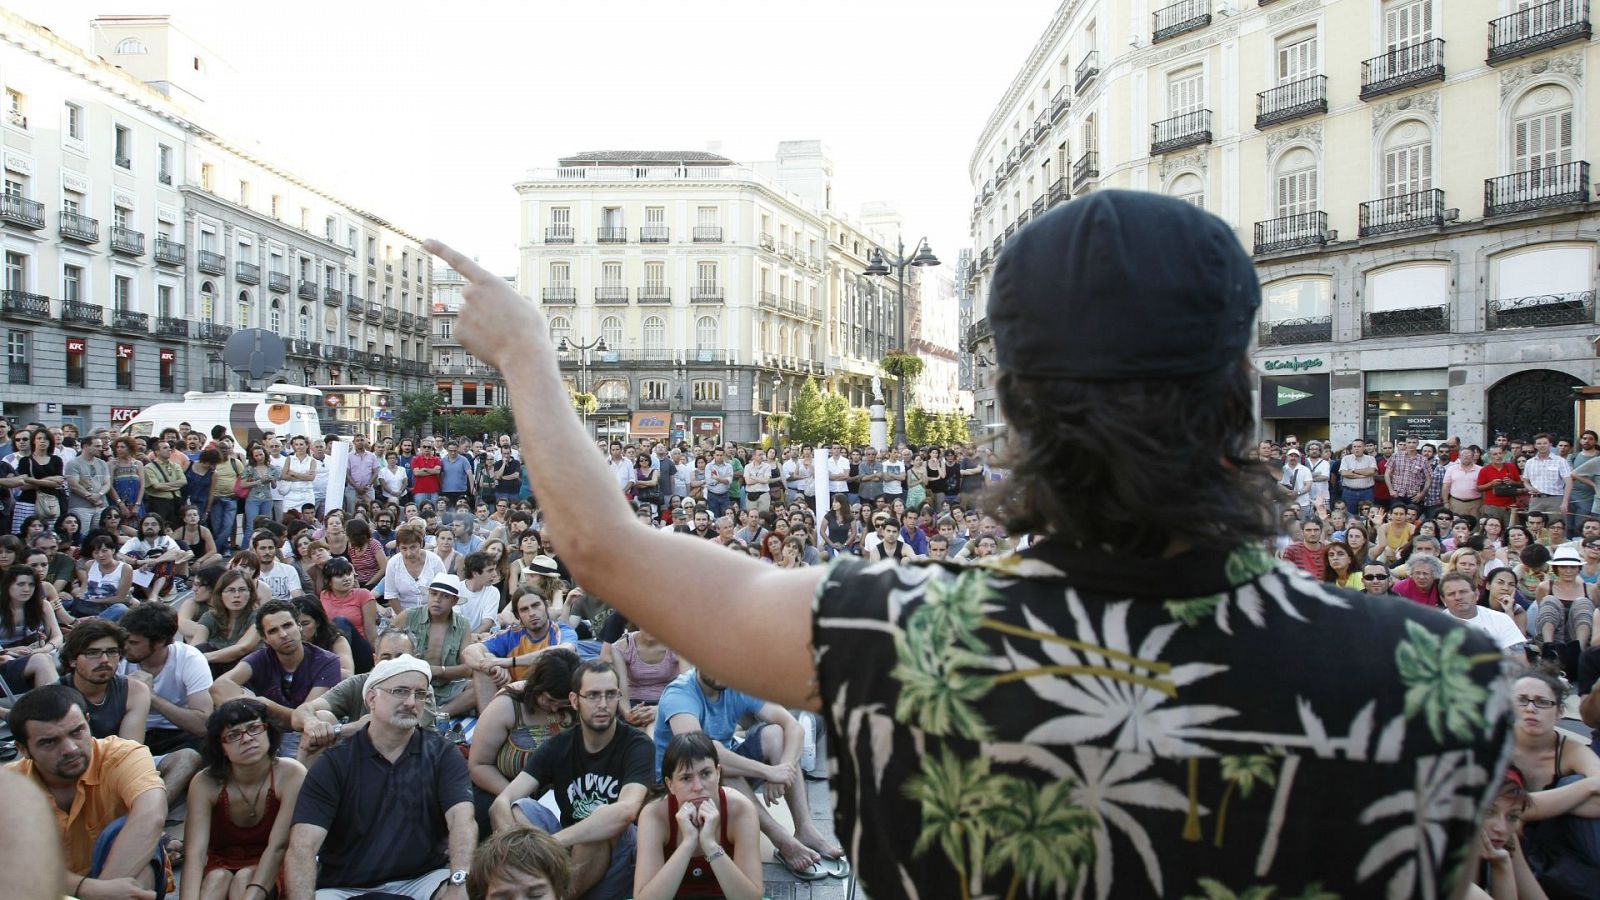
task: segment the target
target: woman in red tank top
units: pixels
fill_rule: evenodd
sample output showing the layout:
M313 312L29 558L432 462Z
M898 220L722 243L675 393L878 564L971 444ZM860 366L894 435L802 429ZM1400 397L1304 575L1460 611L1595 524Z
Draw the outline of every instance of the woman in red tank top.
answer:
M282 734L260 702L250 699L236 699L222 705L208 717L206 739L201 751L205 767L191 782L184 839L185 849L180 895L183 900L240 896L248 900L259 900L275 889L286 846L295 802L306 771L296 760L276 757Z
M724 897L734 900L757 900L762 894L758 815L752 802L736 791L726 791L720 786L721 771L717 746L701 731L674 736L663 754L662 769L667 795L646 805L639 817L634 888L635 900Z

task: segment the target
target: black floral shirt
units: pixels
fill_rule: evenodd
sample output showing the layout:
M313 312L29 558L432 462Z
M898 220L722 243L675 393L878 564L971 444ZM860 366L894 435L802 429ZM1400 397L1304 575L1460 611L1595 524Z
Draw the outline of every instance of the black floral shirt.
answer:
M1042 545L983 565L865 563L851 558L834 564L818 593L813 625L838 831L873 900L994 897L1405 898L1446 897L1476 839L1477 815L1496 787L1510 748L1500 652L1490 640L1433 609L1329 588L1249 547L1225 556L1193 553L1169 560L1135 560Z

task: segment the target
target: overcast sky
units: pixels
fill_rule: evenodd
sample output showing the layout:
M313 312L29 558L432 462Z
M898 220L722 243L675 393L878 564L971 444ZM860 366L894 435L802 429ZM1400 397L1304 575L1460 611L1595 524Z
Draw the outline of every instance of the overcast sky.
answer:
M8 8L77 41L93 15L172 13L182 27L231 62L241 80L238 110L247 114L265 152L411 231L450 240L500 271L515 272L518 235L514 182L526 169L553 166L557 156L592 149L704 149L714 140L735 160L770 159L780 139L823 139L834 155L836 198L852 214L864 200L888 200L903 212L908 244L925 232L948 265L967 244L972 193L965 168L979 131L1057 7L1051 0L812 2L634 2L556 5L549 2L356 2L288 0L270 5L168 0L126 5L75 0L6 0Z

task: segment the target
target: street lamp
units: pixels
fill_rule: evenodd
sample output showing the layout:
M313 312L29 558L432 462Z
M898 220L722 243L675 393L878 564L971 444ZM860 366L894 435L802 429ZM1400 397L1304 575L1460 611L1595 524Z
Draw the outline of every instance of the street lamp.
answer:
M559 356L566 357L573 351L579 352L577 360L580 374L580 393L589 393L589 371L591 350L606 353L608 349L603 336L592 342L571 342L564 334L556 345ZM582 416L584 429L588 430L587 420L588 416L586 404L580 410Z
M889 275L892 269L897 272L898 295L897 326L897 350L906 352L905 319L906 297L905 279L907 266L924 267L941 265L940 261L932 252L925 237L918 241L914 255L907 258L901 237L897 236L896 254L892 260L886 260L882 250L875 249L863 274L875 278ZM905 379L903 374L896 377L896 432L903 442L910 444L906 432L905 407Z

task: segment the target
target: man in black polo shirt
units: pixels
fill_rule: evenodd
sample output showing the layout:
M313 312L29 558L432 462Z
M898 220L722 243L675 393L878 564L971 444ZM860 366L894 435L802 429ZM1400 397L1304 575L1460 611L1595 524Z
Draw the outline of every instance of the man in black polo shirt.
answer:
M429 695L430 671L427 663L407 654L375 665L365 684L364 699L371 713L366 730L326 751L308 773L296 804L286 863L287 900L342 900L372 891L425 900L465 900L467 870L478 837L470 784L464 760L455 745L433 732L419 729L419 714Z
M636 838L634 825L654 777L654 744L643 732L619 720L617 709L621 695L617 672L608 662L594 660L583 663L574 674L570 699L582 727L561 732L536 748L525 768L495 799L489 815L497 831L528 825L553 834L557 841L571 850L572 869L569 896L586 900L610 900L632 896ZM548 788L553 788L561 814L559 819L533 798Z

